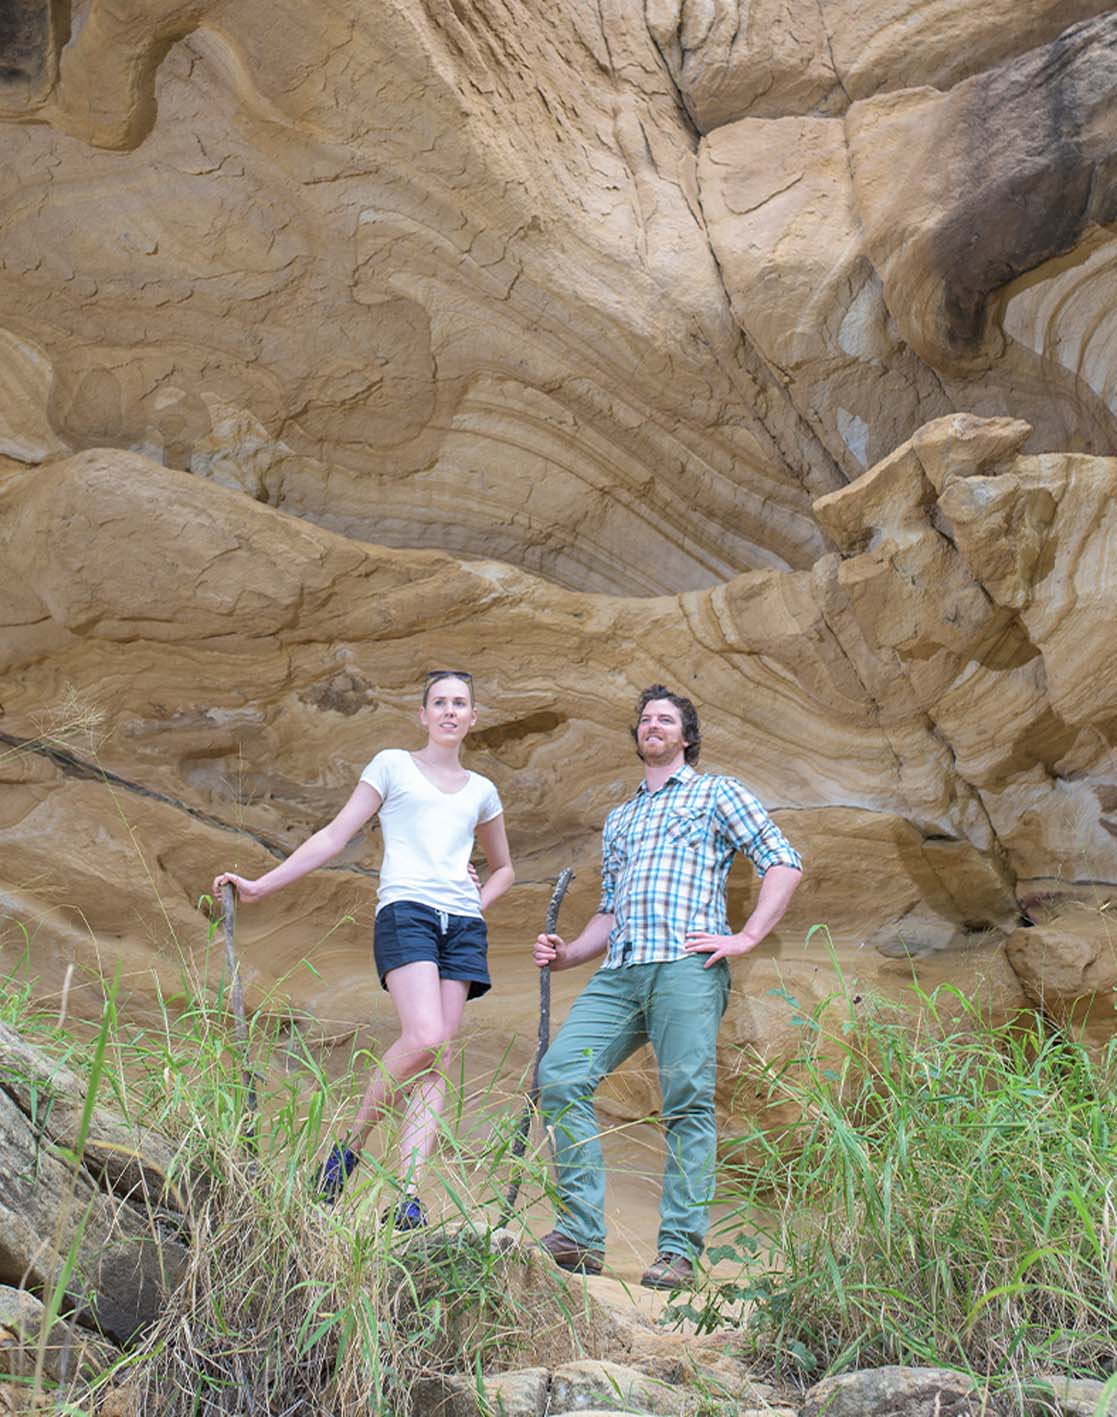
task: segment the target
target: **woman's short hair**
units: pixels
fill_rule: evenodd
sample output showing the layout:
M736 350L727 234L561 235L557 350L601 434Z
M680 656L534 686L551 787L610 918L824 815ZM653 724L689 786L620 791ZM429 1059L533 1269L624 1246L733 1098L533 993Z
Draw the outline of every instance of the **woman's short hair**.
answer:
M639 721L649 703L658 700L668 700L680 713L684 743L684 761L692 766L698 762L701 748L701 734L697 710L690 699L672 691L662 684L655 684L643 690L637 702L635 720L631 733L634 741L638 741L637 732Z

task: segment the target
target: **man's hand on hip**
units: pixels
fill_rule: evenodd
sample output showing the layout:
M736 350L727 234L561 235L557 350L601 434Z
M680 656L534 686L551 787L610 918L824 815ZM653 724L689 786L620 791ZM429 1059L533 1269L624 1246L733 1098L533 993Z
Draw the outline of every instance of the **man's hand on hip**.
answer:
M709 968L721 959L747 954L761 942L741 934L718 935L702 931L694 931L687 934L684 948L687 954L699 954L708 953L710 957L705 962L704 967Z
M801 880L801 871L797 868L773 864L764 875L756 905L740 933L725 935L717 935L702 931L688 931L684 948L688 954L709 953L710 957L704 967L708 968L720 959L747 954L763 941L783 916L791 899Z

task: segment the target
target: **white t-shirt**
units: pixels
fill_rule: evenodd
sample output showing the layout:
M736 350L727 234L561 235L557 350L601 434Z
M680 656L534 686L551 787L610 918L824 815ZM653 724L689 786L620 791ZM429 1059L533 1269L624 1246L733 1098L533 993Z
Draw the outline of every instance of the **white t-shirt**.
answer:
M361 774L361 781L369 783L383 798L379 813L384 840L377 909L401 900L414 901L449 914L481 917L479 893L467 873L476 827L497 817L503 810L495 785L482 775L469 771L467 784L453 794L441 791L423 772L407 750L389 749L378 753Z

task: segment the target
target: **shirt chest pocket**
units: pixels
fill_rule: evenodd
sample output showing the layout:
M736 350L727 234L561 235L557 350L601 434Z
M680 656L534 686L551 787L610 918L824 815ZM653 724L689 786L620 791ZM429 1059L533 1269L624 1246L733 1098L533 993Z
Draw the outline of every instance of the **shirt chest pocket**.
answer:
M706 836L706 811L700 807L678 807L667 814L664 824L666 833L672 840L696 849L701 846Z

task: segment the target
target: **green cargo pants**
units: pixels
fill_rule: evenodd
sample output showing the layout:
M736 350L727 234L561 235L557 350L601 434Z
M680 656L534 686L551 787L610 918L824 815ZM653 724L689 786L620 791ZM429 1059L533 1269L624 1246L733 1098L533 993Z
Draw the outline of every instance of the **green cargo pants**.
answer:
M725 960L704 969L704 956L690 956L675 961L632 965L597 972L576 1000L543 1061L540 1077L540 1106L553 1140L560 1208L555 1227L581 1245L599 1250L604 1247L604 1167L592 1097L601 1080L646 1042L650 1042L658 1063L667 1151L660 1208L658 1250L697 1258L703 1247L714 1186L716 1151L715 1089L717 1032L729 997L729 968Z

